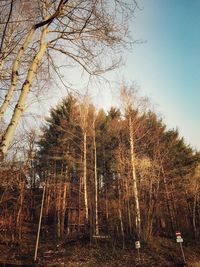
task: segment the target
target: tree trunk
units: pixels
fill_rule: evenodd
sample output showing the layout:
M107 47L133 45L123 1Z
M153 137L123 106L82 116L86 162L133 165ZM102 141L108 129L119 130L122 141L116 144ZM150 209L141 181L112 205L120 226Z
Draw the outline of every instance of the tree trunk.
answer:
M122 216L122 206L121 208L122 204L121 205L122 201L122 195L120 186L120 182L119 180L121 176L119 173L118 180L118 210L120 225L122 237L123 246L123 250L125 247L125 243L124 232L124 228Z
M80 176L79 183L79 187L78 202L78 232L80 232L80 228L81 218L81 207L82 209L81 204L81 200L82 186L82 179Z
M19 240L21 239L22 229L22 213L24 198L24 183L22 182L21 181L19 186L20 188L19 202L18 200L19 204L19 207L16 220L16 229L18 233Z
M132 128L133 128L131 116L129 116L129 130L130 146L131 160L132 174L133 186L134 200L135 208L134 206L135 212L135 216L136 234L138 239L140 238L141 222L140 212L139 201L138 190L137 185L137 181L135 165L134 147L133 135L133 131Z
M27 75L26 80L23 85L22 87L20 96L17 104L14 111L10 124L9 124L3 137L0 149L1 157L3 158L8 149L10 143L13 137L15 129L16 129L18 122L25 107L25 102L31 86L33 81L33 79L38 68L40 62L46 50L47 46L45 42L44 42L47 31L47 30L48 29L44 28L41 35L40 42L40 47L38 52L35 56L32 62Z
M11 84L8 90L3 103L2 104L0 108L0 121L1 121L8 106L12 97L17 84L18 78L18 72L22 57L24 54L25 50L29 44L36 29L33 27L30 31L21 47L18 52L12 68Z
M170 221L171 225L171 231L172 231L171 235L173 236L175 232L175 227L174 227L175 222L173 214L173 210L171 205L170 200L169 192L167 183L164 171L163 166L162 167L163 181L164 185L166 200L167 207L169 214Z
M61 183L59 183L57 189L57 237L60 238L61 236Z
M198 190L198 184L196 184L195 190L195 194L194 198L193 207L192 217L193 227L195 240L197 241L198 234L197 234L196 219L196 208L197 204Z
M64 183L63 194L62 204L61 219L61 228L60 226L61 230L61 237L63 237L64 233L64 228L65 216L66 206L67 190L67 183Z
M97 159L96 144L96 140L95 123L95 118L93 121L93 138L94 154L94 177L95 193L95 235L99 235L99 230L98 213L98 189L97 172Z
M152 224L151 225L152 219L151 221L152 215L153 206L152 193L153 195L152 190L152 177L150 177L150 184L148 185L149 191L148 202L147 219L146 225L144 231L144 239L146 242L149 238L151 234L151 230ZM144 224L145 226L145 223Z
M88 207L87 190L87 140L86 131L84 131L84 134L83 139L84 137L83 143L84 149L83 153L84 151L83 164L83 179L84 191L84 195L85 211L85 216L86 224L88 224Z

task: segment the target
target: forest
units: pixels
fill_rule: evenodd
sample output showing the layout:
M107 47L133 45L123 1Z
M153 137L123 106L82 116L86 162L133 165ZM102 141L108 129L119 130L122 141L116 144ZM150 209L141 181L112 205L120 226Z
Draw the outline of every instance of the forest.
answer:
M100 266L162 266L200 266L200 252L199 248L200 224L200 152L188 144L180 134L178 128L170 129L159 114L153 110L149 100L141 95L137 86L123 82L113 90L118 97L118 104L111 106L108 110L96 104L89 90L93 76L100 82L102 91L105 85L102 81L105 73L113 71L120 66L122 50L131 48L138 43L129 36L129 22L139 7L138 2L134 0L32 0L2 0L0 4L0 197L0 266ZM35 120L39 121L39 114L35 117L31 115L38 106L32 103L42 103L41 99L51 97L51 92L58 93L60 86L64 87L65 93L58 103L49 109L49 115L39 122L40 128L35 126ZM70 81L72 68L82 84L88 79L88 85L83 94L79 87L75 89Z
M154 237L174 239L176 231L180 231L189 242L198 242L199 237L200 205L199 193L200 155L184 142L184 139L180 137L177 129L168 129L162 120L153 112L146 107L146 100L137 96L137 91L124 85L121 90L122 109L111 107L109 111L98 109L91 103L89 97L79 98L70 93L52 109L49 116L43 126L39 136L33 128L27 135L23 149L8 160L2 163L1 174L1 237L7 244L20 242L29 237L36 240L36 233L30 231L33 226L37 229L41 207L43 193L45 193L42 214L41 239L46 240L76 240L83 239L92 242L111 242L112 249L119 248L124 249L136 240L147 245Z

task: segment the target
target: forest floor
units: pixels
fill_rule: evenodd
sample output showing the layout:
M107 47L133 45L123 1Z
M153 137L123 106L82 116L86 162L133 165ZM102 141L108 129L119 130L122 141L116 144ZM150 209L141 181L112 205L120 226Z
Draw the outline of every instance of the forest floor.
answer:
M19 265L26 266L61 266L74 267L78 266L91 267L101 267L105 266L116 267L125 267L142 266L146 267L151 266L164 267L183 266L182 261L181 252L178 244L174 243L170 240L161 238L158 238L149 244L140 249L140 256L141 260L139 261L137 252L133 249L127 248L123 250L118 247L114 249L108 244L93 244L80 242L67 243L69 242L50 242L47 244L41 242L38 253L38 259L36 264L33 264L34 250L34 246L23 243L17 244L0 244L0 248L1 254L0 258L1 266L15 266ZM200 248L194 247L188 247L184 246L184 250L187 263L187 266L196 267L200 266Z
M39 245L37 261L34 265L33 261L35 246L35 238L24 238L19 242L6 242L0 239L0 266L56 266L79 267L77 266L90 267L130 267L139 266L148 267L152 266L161 267L186 266L190 267L200 267L200 246L194 245L188 242L183 243L183 247L187 264L185 266L183 263L180 245L173 240L159 237L155 237L147 244L142 244L140 251L140 261L138 258L138 254L133 245L129 244L128 248L122 249L119 243L113 249L113 245L109 242L105 241L100 241L92 243L83 239L79 240L69 238L64 241L57 240L48 238L49 239L42 238Z

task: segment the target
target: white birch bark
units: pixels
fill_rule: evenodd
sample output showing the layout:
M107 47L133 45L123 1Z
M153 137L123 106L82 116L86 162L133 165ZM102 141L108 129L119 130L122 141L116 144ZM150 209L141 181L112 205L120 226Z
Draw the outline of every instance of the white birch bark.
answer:
M85 129L84 131L83 142L84 150L83 167L84 167L83 170L83 178L84 194L85 210L85 215L86 223L88 223L88 207L87 190L87 137Z
M22 113L24 111L26 99L36 73L40 62L45 52L47 47L47 43L45 43L45 39L47 32L48 27L52 22L55 18L59 16L67 1L60 0L58 5L53 15L49 15L42 21L36 24L32 27L19 51L13 65L11 83L10 87L8 90L7 94L1 107L0 108L0 121L1 121L9 104L12 97L17 84L18 78L18 68L19 70L21 60L25 50L28 46L35 31L39 28L43 27L41 35L39 41L40 42L39 49L32 62L28 70L25 82L23 84L21 89L21 93L18 100L17 105L16 105L12 116L11 121L6 130L2 138L0 145L0 161L2 161L7 151L14 134L16 128Z
M87 181L87 126L88 108L88 102L87 97L85 98L84 96L84 100L81 102L80 107L80 123L83 134L83 189L85 212L85 220L86 224L88 223L89 215L88 200Z
M12 71L11 80L11 84L8 90L4 100L0 108L0 121L2 120L5 112L12 98L14 91L16 88L17 83L18 79L18 72L20 65L22 57L24 54L25 50L30 43L33 35L36 29L33 27L30 31L21 47L18 52L15 60L13 64Z
M135 206L135 216L136 232L138 236L138 238L140 237L141 219L140 213L139 200L137 184L137 179L136 174L135 163L134 146L133 133L132 126L133 128L131 116L129 116L129 131L130 137L129 135L130 140L130 144L131 160L132 173L133 187L134 198Z
M15 129L16 129L17 125L22 113L24 110L26 99L33 81L33 79L38 68L40 62L46 50L47 46L45 42L45 38L47 31L47 27L45 27L42 32L40 40L40 45L39 49L32 62L28 71L28 73L25 81L22 87L20 96L18 100L18 102L15 108L11 121L7 128L5 133L2 139L2 141L0 149L1 156L3 157L7 151L10 143L13 137Z
M93 126L93 138L94 154L94 177L95 193L95 235L98 236L99 234L99 230L98 213L98 189L97 172L97 160L96 143L96 139L95 122L95 115L94 113Z
M121 1L115 0L113 6L110 10L110 1L105 1L104 5L101 5L101 1L87 1L51 0L47 1L35 1L42 5L35 5L35 15L32 8L31 22L36 23L30 31L26 38L25 43L20 49L18 53L12 69L11 84L0 110L0 120L2 119L11 100L18 81L18 71L21 64L24 51L26 47L35 48L35 43L31 41L32 34L38 29L46 26L50 28L50 33L48 39L48 48L54 52L61 53L68 57L69 61L68 65L75 63L82 67L90 76L91 74L98 75L109 70L116 68L120 63L120 58L115 54L115 50L120 44L123 48L125 42L129 41L126 26L126 20L132 14L130 6L121 5ZM23 86L21 97L16 107L10 124L0 146L1 160L7 150L17 124L21 115L23 108L23 102L30 87L29 80L33 79L30 77L26 81ZM111 61L102 60L109 52L114 53ZM35 60L39 62L42 51L46 49L43 44L41 51ZM54 64L54 60L58 60L55 55L51 66L56 70L56 64ZM33 63L33 68L38 63ZM60 80L60 74L56 71L59 78ZM29 76L31 76L31 71L29 70ZM45 19L42 16L48 15ZM51 23L56 19L56 23Z

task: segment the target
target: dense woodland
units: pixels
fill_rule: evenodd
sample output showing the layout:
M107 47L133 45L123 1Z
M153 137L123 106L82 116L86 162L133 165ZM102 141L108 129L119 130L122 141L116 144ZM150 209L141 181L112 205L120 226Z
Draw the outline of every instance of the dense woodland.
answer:
M105 73L115 69L121 65L121 56L124 50L138 43L130 36L129 27L130 19L133 19L136 9L142 11L137 0L1 0L0 5L0 252L0 263L16 263L18 255L27 264L25 256L30 257L32 263L38 229L39 247L48 251L47 245L52 244L50 250L59 248L61 242L80 240L87 243L110 242L113 253L118 246L123 253L120 257L126 256L125 249L132 247L135 241L141 241L141 250L148 246L153 239L169 242L174 239L176 230L181 231L186 241L192 244L198 243L200 235L200 153L187 144L177 129L169 129L160 117L151 109L147 99L140 97L134 88L123 83L120 88L115 88L115 93L119 92L119 104L107 110L95 106L89 94L81 94L80 88L74 88L71 79L73 69L83 89L87 83L88 93L93 81L104 81ZM34 120L30 114L38 107L30 105L40 102L43 97L47 100L61 88L68 93L51 111L40 129L23 126L23 122L28 116L29 126ZM108 266L131 266L137 257L129 250L129 263L120 265L114 262ZM156 252L148 248L148 255L153 255L152 262L157 264ZM93 249L85 246L86 258ZM171 265L174 261L174 254L169 265L160 262L162 267ZM169 252L174 250L173 244L169 243ZM85 266L107 266L94 263ZM79 258L84 258L82 247ZM106 255L107 246L101 255ZM45 258L41 252L40 260ZM105 83L100 83L103 89ZM50 261L56 258L52 255ZM49 266L43 263L39 266ZM65 251L66 255L71 248ZM148 261L146 266L151 266Z
M0 204L1 212L1 237L12 241L21 239L27 222L38 223L43 188L46 188L42 222L42 234L54 236L54 238L64 238L68 236L84 234L90 238L110 238L124 247L132 240L138 240L148 241L153 236L173 237L176 230L181 230L188 239L198 240L200 227L199 170L200 156L180 137L177 129L169 130L161 119L153 112L144 107L144 100L135 96L135 90L124 86L121 91L122 109L111 107L109 111L98 109L89 101L89 97L79 98L72 94L67 95L56 107L51 109L50 116L46 120L39 135L33 129L27 134L28 138L22 152L2 164L1 171L1 200Z

